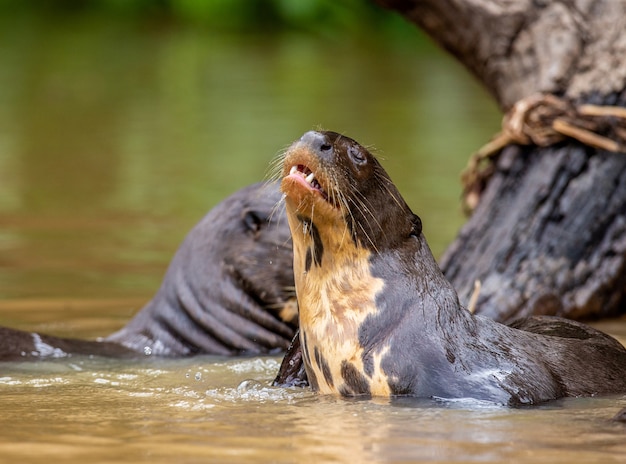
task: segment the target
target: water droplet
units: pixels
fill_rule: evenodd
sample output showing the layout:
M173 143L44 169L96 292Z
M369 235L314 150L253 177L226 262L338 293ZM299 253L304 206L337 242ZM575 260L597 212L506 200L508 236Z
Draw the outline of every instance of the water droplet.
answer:
M244 393L257 389L262 388L263 386L260 382L252 379L248 379L243 381L237 386L237 392L241 394Z
M202 374L200 372L196 372L195 376L195 380L200 381L202 378Z

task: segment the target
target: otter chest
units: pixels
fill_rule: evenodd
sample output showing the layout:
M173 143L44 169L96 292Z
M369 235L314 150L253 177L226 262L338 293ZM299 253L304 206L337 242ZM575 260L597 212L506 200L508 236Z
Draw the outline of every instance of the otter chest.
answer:
M300 308L300 334L305 365L310 382L314 389L325 394L388 396L390 392L388 380L380 365L386 350L385 346L363 346L359 336L359 331L367 317L377 313L376 294L383 289L384 281L371 275L367 257L361 256L339 266L332 266L332 272L323 265L311 268L305 273L296 277L296 286Z

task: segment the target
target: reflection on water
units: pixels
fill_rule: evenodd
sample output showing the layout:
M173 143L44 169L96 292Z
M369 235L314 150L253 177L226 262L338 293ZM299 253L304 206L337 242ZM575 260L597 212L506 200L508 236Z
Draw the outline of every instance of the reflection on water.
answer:
M109 20L59 17L53 23L35 18L0 20L0 324L68 336L95 337L113 333L156 291L164 269L182 237L211 206L235 189L262 179L272 158L303 132L318 126L341 131L376 149L408 202L424 219L425 231L436 254L442 251L461 223L458 175L470 152L485 142L497 128L498 115L491 104L453 62L424 45L425 54L416 53L414 47L392 47L384 43L338 42L296 35L276 37L232 37L196 29L138 26ZM48 362L0 366L0 461L23 463L62 458L63 462L205 462L359 462L420 460L514 462L618 462L626 453L624 426L607 421L626 402L626 398L564 400L541 408L513 410L476 404L423 401L354 401L318 397L307 391L269 388L280 358L218 359L136 362L72 358ZM624 321L610 328L623 333Z

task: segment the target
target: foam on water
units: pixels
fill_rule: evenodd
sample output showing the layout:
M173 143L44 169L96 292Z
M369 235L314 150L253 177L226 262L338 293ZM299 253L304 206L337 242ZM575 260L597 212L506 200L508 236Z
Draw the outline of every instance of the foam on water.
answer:
M268 359L256 358L226 365L227 369L239 374L242 373L267 373L271 375L277 372L281 364L275 359Z
M206 390L206 396L219 402L223 401L236 403L237 402L259 402L264 403L269 402L276 403L280 402L291 403L299 399L312 395L310 389L272 387L255 380L243 380L236 388L226 387Z

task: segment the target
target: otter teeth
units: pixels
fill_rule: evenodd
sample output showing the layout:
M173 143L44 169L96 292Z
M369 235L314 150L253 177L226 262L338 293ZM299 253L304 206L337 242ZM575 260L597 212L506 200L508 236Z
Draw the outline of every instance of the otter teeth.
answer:
M315 177L315 174L307 167L303 165L293 165L290 170L290 175L296 174L300 175L303 179L315 189L326 199L328 198L325 192Z
M313 181L315 180L315 176L314 173L309 171L309 169L305 169L309 172L308 176L306 173L299 169L299 166L293 166L290 170L290 175L292 175L296 173L299 173L306 181L308 183L313 185Z

